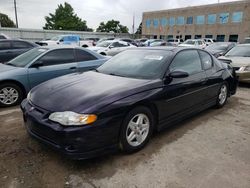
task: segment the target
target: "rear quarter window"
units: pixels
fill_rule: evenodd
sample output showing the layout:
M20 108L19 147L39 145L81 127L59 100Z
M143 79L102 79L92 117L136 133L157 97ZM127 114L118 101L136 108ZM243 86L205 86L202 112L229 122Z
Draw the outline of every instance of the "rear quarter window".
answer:
M213 61L211 56L207 53L203 51L199 51L200 56L204 71L205 70L212 68L213 64Z

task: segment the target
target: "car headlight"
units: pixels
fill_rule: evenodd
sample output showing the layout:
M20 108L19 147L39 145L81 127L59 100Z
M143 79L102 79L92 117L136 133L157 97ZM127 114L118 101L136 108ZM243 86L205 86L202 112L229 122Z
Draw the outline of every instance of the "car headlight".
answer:
M31 97L30 91L27 96L27 100L30 101Z
M97 120L97 116L93 114L79 114L74 112L68 111L64 111L66 112L57 112L53 113L49 116L49 120L60 123L61 125L68 126L77 126L90 124L96 121Z
M250 66L245 66L247 67L242 67L238 70L241 72L250 71Z

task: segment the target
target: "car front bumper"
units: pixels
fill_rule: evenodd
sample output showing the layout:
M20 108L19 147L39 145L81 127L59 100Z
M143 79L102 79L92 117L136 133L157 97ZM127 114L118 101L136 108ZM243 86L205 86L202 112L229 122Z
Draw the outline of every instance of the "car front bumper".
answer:
M236 73L239 78L239 82L250 83L250 71L236 71Z
M66 127L54 122L50 121L48 118L50 112L35 106L26 100L24 100L21 105L21 108L23 112L23 117L25 126L29 134L41 142L64 154L65 155L70 158L79 160L82 159L86 159L96 157L108 153L116 151L118 148L118 143L120 124L120 117L111 117L100 120L91 125L82 126L74 127Z

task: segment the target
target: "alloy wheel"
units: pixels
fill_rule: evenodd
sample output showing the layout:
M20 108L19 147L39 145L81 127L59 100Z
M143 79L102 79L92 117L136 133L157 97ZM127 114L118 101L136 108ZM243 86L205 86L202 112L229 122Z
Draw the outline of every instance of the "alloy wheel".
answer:
M11 87L5 87L1 89L0 92L0 102L5 105L11 105L15 103L19 98L19 94L17 90L15 88Z
M140 146L146 139L149 133L150 126L150 122L148 117L144 114L137 114L130 120L128 125L127 128L126 133L126 137L128 144L134 147Z
M219 99L219 104L222 105L224 104L227 98L227 94L228 90L227 92L227 86L226 85L222 85L221 90L220 88Z

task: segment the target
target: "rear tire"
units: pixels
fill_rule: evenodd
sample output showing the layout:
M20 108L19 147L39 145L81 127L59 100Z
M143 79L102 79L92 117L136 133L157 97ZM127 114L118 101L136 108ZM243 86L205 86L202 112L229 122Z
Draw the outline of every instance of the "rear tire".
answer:
M227 83L223 83L220 88L218 92L216 106L217 108L221 108L226 104L228 97L229 90L228 89L228 85Z
M17 85L13 83L2 83L4 84L0 84L0 107L7 107L14 106L20 104L22 100L24 95L22 89Z
M141 150L148 142L152 134L154 125L154 118L151 112L148 108L141 106L142 107L137 107L130 111L126 116L123 121L121 130L120 137L119 145L121 150L127 153L132 153Z

